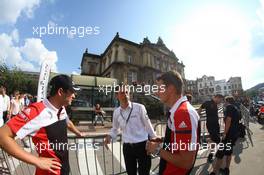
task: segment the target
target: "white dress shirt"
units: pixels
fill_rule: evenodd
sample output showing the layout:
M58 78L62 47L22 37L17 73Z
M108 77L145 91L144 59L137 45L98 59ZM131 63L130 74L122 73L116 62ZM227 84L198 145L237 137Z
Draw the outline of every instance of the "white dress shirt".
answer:
M4 112L9 110L10 104L10 97L8 95L2 96L4 95L0 95L3 97L3 103L4 101L3 106L3 110Z
M149 135L152 138L156 136L156 134L153 128L144 105L138 103L130 102L129 100L129 106L125 109L119 107L114 110L113 117L113 122L112 124L113 126L110 132L111 139L115 139L119 133L120 129L122 133L122 139L124 143L136 143L141 142L147 140ZM126 122L127 119L131 110L132 110L129 120ZM132 109L132 105L133 105L133 109Z
M3 114L4 110L3 112L4 104L4 99L2 95L0 95L0 128L4 123L3 118Z

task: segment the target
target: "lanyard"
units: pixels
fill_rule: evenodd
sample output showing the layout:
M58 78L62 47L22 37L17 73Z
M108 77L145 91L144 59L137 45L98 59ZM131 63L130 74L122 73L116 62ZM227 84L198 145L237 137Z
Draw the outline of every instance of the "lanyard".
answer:
M132 107L129 114L127 119L126 120L126 124L127 124L130 118L133 108L133 104L132 102ZM125 120L124 115L123 117L122 113L120 109L120 114L123 119Z
M60 119L60 115L63 108L62 106L58 111L57 115L58 119L59 121Z

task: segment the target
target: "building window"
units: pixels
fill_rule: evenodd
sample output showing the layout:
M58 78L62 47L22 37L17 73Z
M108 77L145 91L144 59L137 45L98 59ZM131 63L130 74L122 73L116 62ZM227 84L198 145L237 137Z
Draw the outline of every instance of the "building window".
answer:
M172 63L170 66L170 70L174 70L175 67Z
M137 82L137 72L131 71L129 71L127 76L127 80L128 84L131 84Z
M167 68L167 64L168 66L167 62L163 62L163 67L165 71Z
M106 70L105 69L105 58L102 62L102 71Z
M132 63L132 56L130 55L128 55L128 63Z
M225 91L227 89L225 85L224 88Z
M160 60L156 57L155 56L156 60L156 67L157 69L161 69L161 64Z
M202 88L202 84L200 84L200 88Z
M97 63L92 62L88 62L88 74L95 75L96 73L96 71Z
M118 49L116 49L115 54L115 60L117 60L118 56Z
M221 86L217 85L216 87L216 91L221 91Z

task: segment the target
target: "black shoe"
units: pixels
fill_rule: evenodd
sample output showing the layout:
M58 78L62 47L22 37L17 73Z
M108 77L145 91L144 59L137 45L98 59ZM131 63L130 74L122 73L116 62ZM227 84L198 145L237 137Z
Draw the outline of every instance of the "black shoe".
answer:
M213 155L214 154L210 153L207 159L207 162L212 163L213 161Z
M216 173L212 172L208 175L216 175Z
M229 175L230 173L230 172L229 168L225 168L223 172L224 175Z

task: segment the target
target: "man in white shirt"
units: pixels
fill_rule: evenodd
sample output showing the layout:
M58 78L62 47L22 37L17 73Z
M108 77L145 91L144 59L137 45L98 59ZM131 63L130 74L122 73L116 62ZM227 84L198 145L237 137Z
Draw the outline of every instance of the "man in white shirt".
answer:
M115 109L113 115L113 126L109 134L105 139L105 145L109 144L113 140L116 138L119 133L120 129L122 133L123 149L123 153L126 167L127 175L136 175L138 170L139 175L149 175L150 170L151 166L151 157L147 153L145 148L148 137L153 138L157 137L153 128L144 105L137 103L131 102L129 99L129 93L125 86L121 86L116 89L116 96L120 103L120 107Z
M3 115L3 105L4 107L3 103L4 105L4 100L2 94L3 96L3 89L1 86L0 91L0 127L4 124Z
M10 108L10 98L6 93L6 88L4 87L2 87L2 90L3 94L2 92L3 100L3 119L5 124L8 120L8 114L9 116L8 112Z

